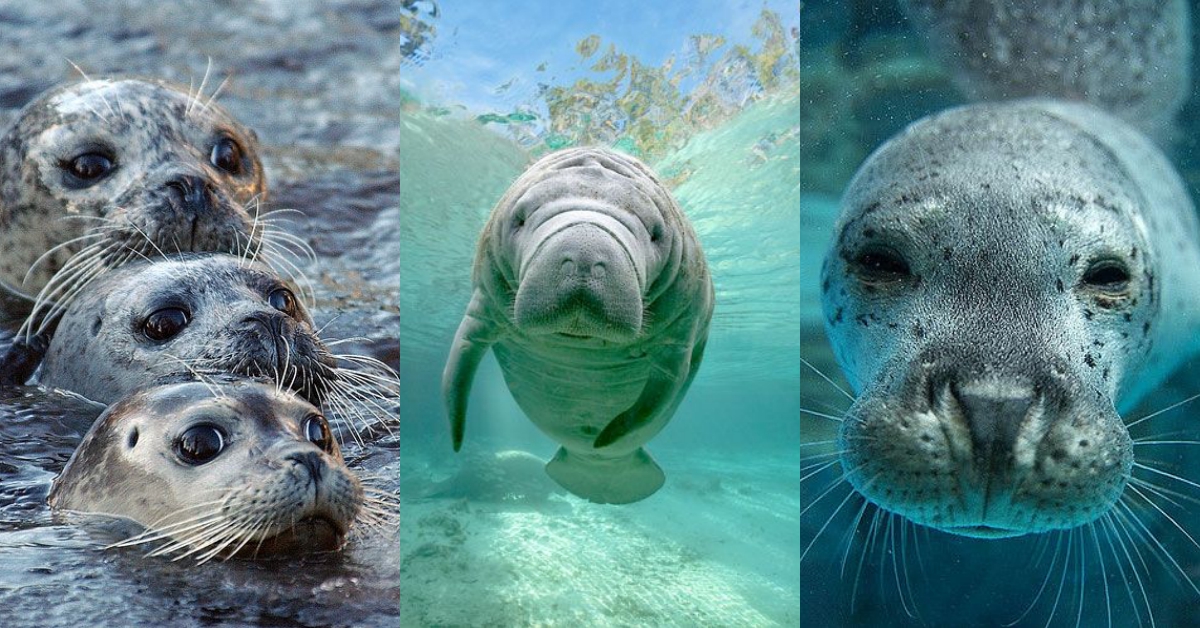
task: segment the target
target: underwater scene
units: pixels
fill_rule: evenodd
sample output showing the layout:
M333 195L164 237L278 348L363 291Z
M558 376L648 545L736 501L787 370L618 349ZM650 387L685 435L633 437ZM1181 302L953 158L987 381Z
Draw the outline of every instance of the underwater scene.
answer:
M401 623L406 626L561 625L799 626L800 429L797 423L801 260L796 244L800 172L798 12L795 2L593 2L571 1L496 5L472 1L407 3L402 44L401 98L400 371L404 391L401 433ZM486 321L524 315L528 303L518 296L514 311L473 304L473 264L480 253L480 278L508 264L499 244L524 227L522 217L485 228L495 207L502 222L526 205L511 199L557 198L556 171L599 177L621 172L669 218L669 190L695 234L675 217L645 232L631 250L665 238L686 243L685 260L662 292L687 279L699 289L675 319L690 324L692 381L666 425L618 424L613 433L604 422L580 428L589 445L573 449L554 410L539 404L542 382L576 376L574 358L529 367L519 345L492 344ZM633 456L610 458L612 473L643 473L627 486L604 486L588 473L573 475L580 453L610 437ZM596 370L590 401L601 406L629 391L623 381ZM592 279L603 285L628 264L616 258L589 267ZM616 183L596 189L580 206L599 207L605 194L624 194ZM445 369L457 412L466 411L452 422L442 390ZM640 333L661 335L657 322L652 315L640 322ZM553 335L566 345L578 336L572 326ZM704 297L703 259L711 279L712 297ZM568 257L561 267L573 273L584 260ZM532 275L539 248L521 270ZM479 245L481 232L498 234Z
M118 73L172 81L253 129L269 190L260 207L280 221L272 224L298 255L272 256L283 276L296 279L297 294L332 353L398 367L399 286L398 107L400 56L397 41L405 11L393 1L220 3L121 1L98 5L68 2L0 2L0 48L4 49L0 86L0 125L7 129L24 106L50 87ZM67 392L34 385L0 386L0 626L396 626L400 607L397 493L399 486L398 392L393 383L327 411L346 463L384 514L355 521L341 551L262 560L229 559L208 550L147 557L166 540L125 547L107 547L124 538L100 523L52 512L46 501L52 485L104 407ZM97 473L95 479L114 493L164 495L163 487L118 473ZM94 114L106 121L138 119L134 100L111 99ZM7 350L21 321L6 321L2 337ZM46 217L37 229L56 230L65 219ZM217 486L183 494L199 503Z
M903 2L805 2L800 23L801 383L800 624L806 626L1194 626L1200 604L1200 363L1197 359L1196 199L1200 198L1200 112L1195 80L1196 7L1184 2Z

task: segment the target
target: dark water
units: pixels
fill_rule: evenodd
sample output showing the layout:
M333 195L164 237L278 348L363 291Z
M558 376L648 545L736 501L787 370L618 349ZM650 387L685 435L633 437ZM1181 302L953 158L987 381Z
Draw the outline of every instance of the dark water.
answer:
M963 538L903 523L899 518L879 517L835 483L840 470L818 474L802 484L801 500L807 509L801 519L802 547L809 551L802 561L802 621L804 626L961 626L1042 625L1123 626L1151 625L1166 626L1196 626L1200 593L1192 585L1200 576L1200 505L1200 459L1195 445L1168 445L1137 452L1183 480L1153 479L1170 489L1156 499L1162 511L1142 504L1134 509L1145 527L1131 524L1132 533L1120 539L1102 529L991 541ZM845 3L820 1L807 4L802 22L801 91L805 96L802 177L802 356L847 390L822 329L817 276L831 236L839 195L869 152L914 120L964 101L951 84L949 73L930 58L894 3ZM1200 121L1194 89L1179 118L1180 133L1166 151L1189 186L1193 199L1200 198L1196 139ZM1193 360L1128 416L1133 419L1163 409L1200 391L1200 361ZM1197 440L1200 409L1189 404L1130 430L1134 438L1167 435L1164 440ZM818 375L806 371L801 384L803 408L838 416L852 403ZM835 422L802 415L801 427L806 443L828 442L836 436ZM832 443L805 447L805 456L834 451Z
M199 83L211 60L210 91L225 75L232 75L219 101L258 134L271 191L270 208L296 208L305 214L284 228L306 239L317 253L317 262L298 261L315 289L314 317L324 339L355 339L338 345L338 352L374 356L396 368L399 354L399 260L394 249L399 238L398 75L401 55L396 44L403 11L398 2L349 0L328 2L175 2L120 1L97 5L69 2L0 2L0 122L8 122L20 106L53 84L79 79L70 61L92 76L121 72ZM51 482L101 408L70 396L33 387L0 389L0 626L146 625L396 626L399 607L397 523L353 536L345 552L287 561L193 563L144 558L139 551L101 549L106 541L87 528L53 521L44 502ZM342 448L351 466L384 490L398 490L398 436L382 432L362 446L348 443ZM398 400L385 402L398 417Z

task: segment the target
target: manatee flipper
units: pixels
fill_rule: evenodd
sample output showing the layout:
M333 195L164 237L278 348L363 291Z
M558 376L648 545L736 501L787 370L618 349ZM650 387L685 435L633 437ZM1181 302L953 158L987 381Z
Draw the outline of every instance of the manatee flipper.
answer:
M468 399L474 376L481 361L495 341L495 328L485 316L484 296L477 288L458 328L443 374L442 382L443 396L451 426L452 443L454 451L460 451L463 439Z
M639 448L627 455L613 458L596 456L580 453L571 453L560 447L555 456L546 466L546 473L559 485L574 494L595 503L616 504L626 504L642 500L658 491L666 480L662 470L644 448Z
M707 334L690 350L678 350L667 353L667 360L654 360L649 378L640 396L631 407L609 422L593 442L593 447L599 449L609 446L650 422L663 411L673 412L693 379L701 362L707 339Z

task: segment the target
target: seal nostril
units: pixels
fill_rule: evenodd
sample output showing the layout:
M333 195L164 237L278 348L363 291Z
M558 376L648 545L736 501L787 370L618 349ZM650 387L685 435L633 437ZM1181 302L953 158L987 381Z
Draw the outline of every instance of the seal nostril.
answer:
M319 453L314 451L307 451L300 453L295 453L288 455L285 459L295 463L303 467L308 471L311 478L315 481L319 481L321 476L324 465L324 461Z
M190 175L183 175L170 180L164 185L176 195L176 200L187 208L193 211L200 211L207 210L210 206L210 193L208 183L201 177Z

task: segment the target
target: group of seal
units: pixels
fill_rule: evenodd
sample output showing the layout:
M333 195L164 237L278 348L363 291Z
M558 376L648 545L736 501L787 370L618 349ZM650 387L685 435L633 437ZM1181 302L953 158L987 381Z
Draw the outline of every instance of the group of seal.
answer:
M545 470L561 487L593 502L622 504L642 500L660 489L666 476L643 447L671 418L695 376L702 360L714 304L714 290L701 246L687 218L660 180L638 159L608 149L592 147L564 150L545 156L520 176L498 202L480 236L472 274L473 294L456 334L442 378L455 452L462 446L469 392L477 368L489 349L493 350L514 399L535 425L561 445Z
M1047 24L1079 4L1056 2L1016 10L1001 2L913 2L905 6L938 50L965 48L974 54L943 55L963 63L973 93L1044 97L961 106L920 119L872 153L849 184L821 275L825 325L838 361L858 396L842 421L838 441L845 478L871 503L920 524L961 535L992 538L1074 528L1096 520L1112 510L1128 484L1134 463L1132 442L1121 415L1200 348L1200 231L1190 196L1168 159L1143 133L1101 108L1120 98L1080 72L1134 72L1146 80L1120 83L1128 97L1115 113L1155 120L1174 118L1180 99L1153 95L1182 93L1177 66L1186 68L1190 54L1183 3L1085 3L1090 11L1073 24L1071 64L1054 52L1063 40L1046 38ZM1009 11L1025 11L1021 28L1004 29ZM1121 53L1132 46L1143 63L1131 69ZM985 90L1001 70L1022 74ZM1127 24L1132 34L1110 28L1112 24Z
M125 543L162 542L156 552L208 558L335 549L341 545L365 502L362 484L346 466L321 406L329 403L346 412L346 391L365 379L346 375L319 337L291 282L272 269L270 260L296 238L267 229L272 221L258 211L268 191L254 135L208 96L157 79L86 79L50 90L24 107L0 145L0 291L6 316L26 318L6 365L6 379L20 383L40 365L37 381L108 405L54 483L48 502L54 509L129 518L148 529ZM383 373L363 377L381 381L395 374L379 363Z

